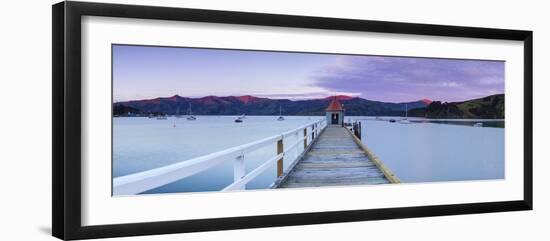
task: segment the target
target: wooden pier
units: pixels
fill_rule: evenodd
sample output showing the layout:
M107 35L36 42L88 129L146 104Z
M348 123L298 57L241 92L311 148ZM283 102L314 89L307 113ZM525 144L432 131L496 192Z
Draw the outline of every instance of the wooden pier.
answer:
M310 187L360 185L395 183L400 183L399 179L348 129L339 124L327 125L327 120L320 119L283 133L202 156L153 169L123 176L113 178L113 195L135 195L205 171L226 161L233 161L233 182L220 191L245 190L246 185L274 165L277 166L277 178L270 187L277 188ZM245 163L248 158L249 153L266 146L273 146L278 151L272 156L266 156L262 164L247 172ZM285 171L285 162L291 163ZM300 154L293 154L298 150Z
M365 146L348 129L335 125L327 127L312 144L311 148L298 160L291 170L281 177L274 185L275 188L291 188L310 187L333 186L361 185L399 183L399 179Z
M256 141L165 166L120 177L113 178L113 195L135 195L205 171L224 162L233 161L233 181L220 191L245 190L246 185L274 165L276 165L277 176L270 188L286 188L359 185L399 183L399 179L360 140L361 132L361 125L359 121L351 125L344 125L344 110L337 98L333 98L326 110L326 119L318 119L297 128ZM272 156L266 156L261 165L252 170L247 172L245 163L249 157L249 153L267 146L273 146L277 153ZM352 126L353 132L349 130L346 126ZM285 163L290 163L287 168Z

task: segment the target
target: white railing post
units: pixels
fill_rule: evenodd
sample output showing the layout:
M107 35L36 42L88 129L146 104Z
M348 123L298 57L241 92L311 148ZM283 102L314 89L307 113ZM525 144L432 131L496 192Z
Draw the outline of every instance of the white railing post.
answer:
M316 125L318 125L316 129L317 129L316 137L317 136L319 136L320 130L321 128L322 130L322 122L320 122Z
M244 177L246 173L246 169L244 159L244 154L242 154L235 158L234 163L234 182L236 182L240 180ZM243 190L245 189L245 185L244 184L234 188L237 190Z
M294 138L294 143L298 143L300 139L299 135L299 131L301 130L297 130L295 133ZM299 148L297 146L294 150L294 155L292 159L293 160L295 160L298 156L300 152Z

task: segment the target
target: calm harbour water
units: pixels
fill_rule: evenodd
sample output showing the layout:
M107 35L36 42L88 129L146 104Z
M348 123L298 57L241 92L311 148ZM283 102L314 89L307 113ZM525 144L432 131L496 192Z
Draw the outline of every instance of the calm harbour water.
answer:
M401 124L356 117L350 119L362 119L363 133L362 139L403 182L417 182L498 179L504 178L504 128L482 127L474 127L465 124L459 125L428 123ZM262 139L296 128L324 117L286 117L286 121L277 121L275 116L247 116L243 123L235 123L233 116L198 116L197 120L189 121L184 118L169 117L166 121L140 117L113 118L113 176L116 177L160 167ZM233 162L226 161L212 169L158 188L150 190L144 193L160 193L214 191L221 190L233 181ZM244 156L248 173L276 153L276 146L272 144ZM275 179L276 167L272 166L246 186L247 189L266 189ZM285 167L291 163L285 161Z
M393 123L370 119L362 121L362 141L404 182L422 182L443 181L504 179L504 128L488 127L473 127L476 122L455 122L451 124L444 124L440 122L424 122L408 124ZM484 122L483 126L498 125L493 122Z

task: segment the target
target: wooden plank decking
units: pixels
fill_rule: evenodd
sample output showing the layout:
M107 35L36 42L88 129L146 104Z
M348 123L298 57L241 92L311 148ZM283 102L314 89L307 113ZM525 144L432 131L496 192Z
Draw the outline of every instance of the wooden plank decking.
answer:
M349 131L344 128L328 126L318 138L311 148L286 176L281 181L276 188L312 187L329 186L359 185L374 184L386 184L390 182L376 164L368 158L364 150L360 148Z

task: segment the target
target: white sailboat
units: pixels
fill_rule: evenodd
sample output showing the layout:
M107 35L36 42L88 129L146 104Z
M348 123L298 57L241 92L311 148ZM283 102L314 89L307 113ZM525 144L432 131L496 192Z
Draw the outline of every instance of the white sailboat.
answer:
M244 121L242 120L246 118L245 114L242 115L237 117L235 120L236 123L241 123Z
M279 121L284 121L285 119L282 115L282 108L280 104L280 110L279 117L276 119Z
M406 114L404 119L400 120L399 123L404 124L408 124L412 123L408 120L408 104L405 104L406 110L405 109L405 114Z
M178 105L177 109L175 117L176 115L176 118L182 118L182 115L180 113L180 108Z
M189 115L187 118L187 120L194 120L198 119L196 117L192 115L191 104L189 103L188 113Z

